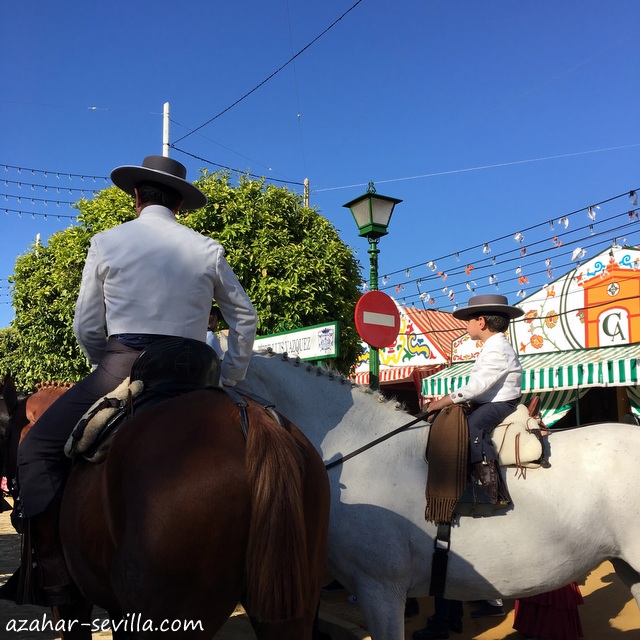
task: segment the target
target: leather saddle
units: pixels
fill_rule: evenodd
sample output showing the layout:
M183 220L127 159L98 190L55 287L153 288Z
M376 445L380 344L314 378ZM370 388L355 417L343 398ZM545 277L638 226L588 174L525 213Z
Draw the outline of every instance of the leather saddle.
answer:
M94 404L77 424L65 446L65 454L72 459L80 456L91 462L101 462L106 456L110 442L125 420L134 414L163 400L196 390L218 387L220 376L220 361L215 351L204 342L192 339L172 337L157 340L142 351L132 365L130 376L115 390Z
M535 396L526 404L520 404L514 412L508 416L493 431L491 437L498 456L499 465L495 470L498 476L495 480L498 486L498 491L504 491L507 496L508 492L500 467L515 467L518 473L524 477L526 468L550 467L549 463L545 456L542 430L544 426L540 417L540 396ZM478 484L477 480L471 474L464 491L458 500L455 510L456 515L481 517L493 515L495 506Z
M183 392L218 386L220 377L220 361L214 350L202 341L184 338L171 337L158 340L144 349L132 365L130 381L142 380L146 390L159 394L178 395Z

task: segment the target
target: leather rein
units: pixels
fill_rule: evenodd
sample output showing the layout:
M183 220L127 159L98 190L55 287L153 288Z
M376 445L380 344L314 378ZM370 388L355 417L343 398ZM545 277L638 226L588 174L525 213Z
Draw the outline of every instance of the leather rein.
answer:
M270 412L280 425L284 426L273 404L260 397L243 390L239 392L235 389L228 387L223 387L224 391L229 395L240 411L241 417L242 430L245 438L247 437L249 427L246 409L247 405L242 396L245 396L257 402L265 409ZM334 460L325 464L325 468L328 470L350 459L413 426L424 419L428 416L438 412L434 411L425 411L420 413L411 421L357 449Z
M411 421L361 447L330 462L324 465L327 470L343 463L348 460L373 447L407 429L426 418L428 416L435 413L435 411L425 411L420 413Z

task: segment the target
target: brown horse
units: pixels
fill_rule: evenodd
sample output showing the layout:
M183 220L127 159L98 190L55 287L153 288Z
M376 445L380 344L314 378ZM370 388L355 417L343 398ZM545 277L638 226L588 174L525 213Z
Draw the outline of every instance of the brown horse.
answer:
M113 618L114 638L156 638L172 631L176 638L210 638L226 621L238 602L243 603L259 640L311 640L324 571L328 526L329 486L322 460L304 435L285 419L283 428L263 406L247 399L248 435L245 442L239 409L223 390L200 390L165 400L135 415L116 433L105 461L96 465L84 461L74 464L64 492L59 530L70 572L87 601L106 609ZM91 609L82 605L58 610L61 617L88 621ZM77 626L64 638L91 638L90 628ZM42 390L26 400L25 416L40 405Z
M1 380L0 423L0 478L5 477L10 493L13 489L13 482L15 478L17 458L17 448L21 440L44 412L56 399L72 386L72 383L45 382L37 384L35 393L31 395L25 395L17 392L11 375L7 375Z
M0 380L0 437L4 436L10 415L15 409L18 399L14 383L10 375L4 375Z
M10 435L7 431L10 419L17 409L20 401L24 399L23 395L17 393L14 382L10 374L5 374L0 380L0 482L2 482L2 488L0 491L0 512L10 510L11 506L5 501L4 497L10 487L10 480L6 480L7 484L5 489L5 471L7 467L9 459L10 443L9 445Z

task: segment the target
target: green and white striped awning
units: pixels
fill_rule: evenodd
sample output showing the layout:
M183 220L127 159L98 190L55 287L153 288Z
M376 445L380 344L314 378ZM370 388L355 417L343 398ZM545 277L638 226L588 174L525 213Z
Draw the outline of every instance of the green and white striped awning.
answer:
M629 345L576 350L519 356L523 371L522 393L557 391L590 387L625 386L634 386L639 383L640 373L640 342ZM422 380L422 395L426 397L441 396L453 391L466 383L474 362L466 362L454 365Z

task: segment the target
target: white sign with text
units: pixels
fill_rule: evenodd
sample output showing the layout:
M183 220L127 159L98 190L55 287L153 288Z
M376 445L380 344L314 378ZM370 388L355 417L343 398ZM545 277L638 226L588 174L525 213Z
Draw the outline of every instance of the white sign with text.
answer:
M337 321L329 324L318 325L256 338L254 345L254 350L258 351L270 348L276 353L285 353L293 357L299 356L301 360L317 360L327 358L333 358L338 355L339 341L339 333Z

